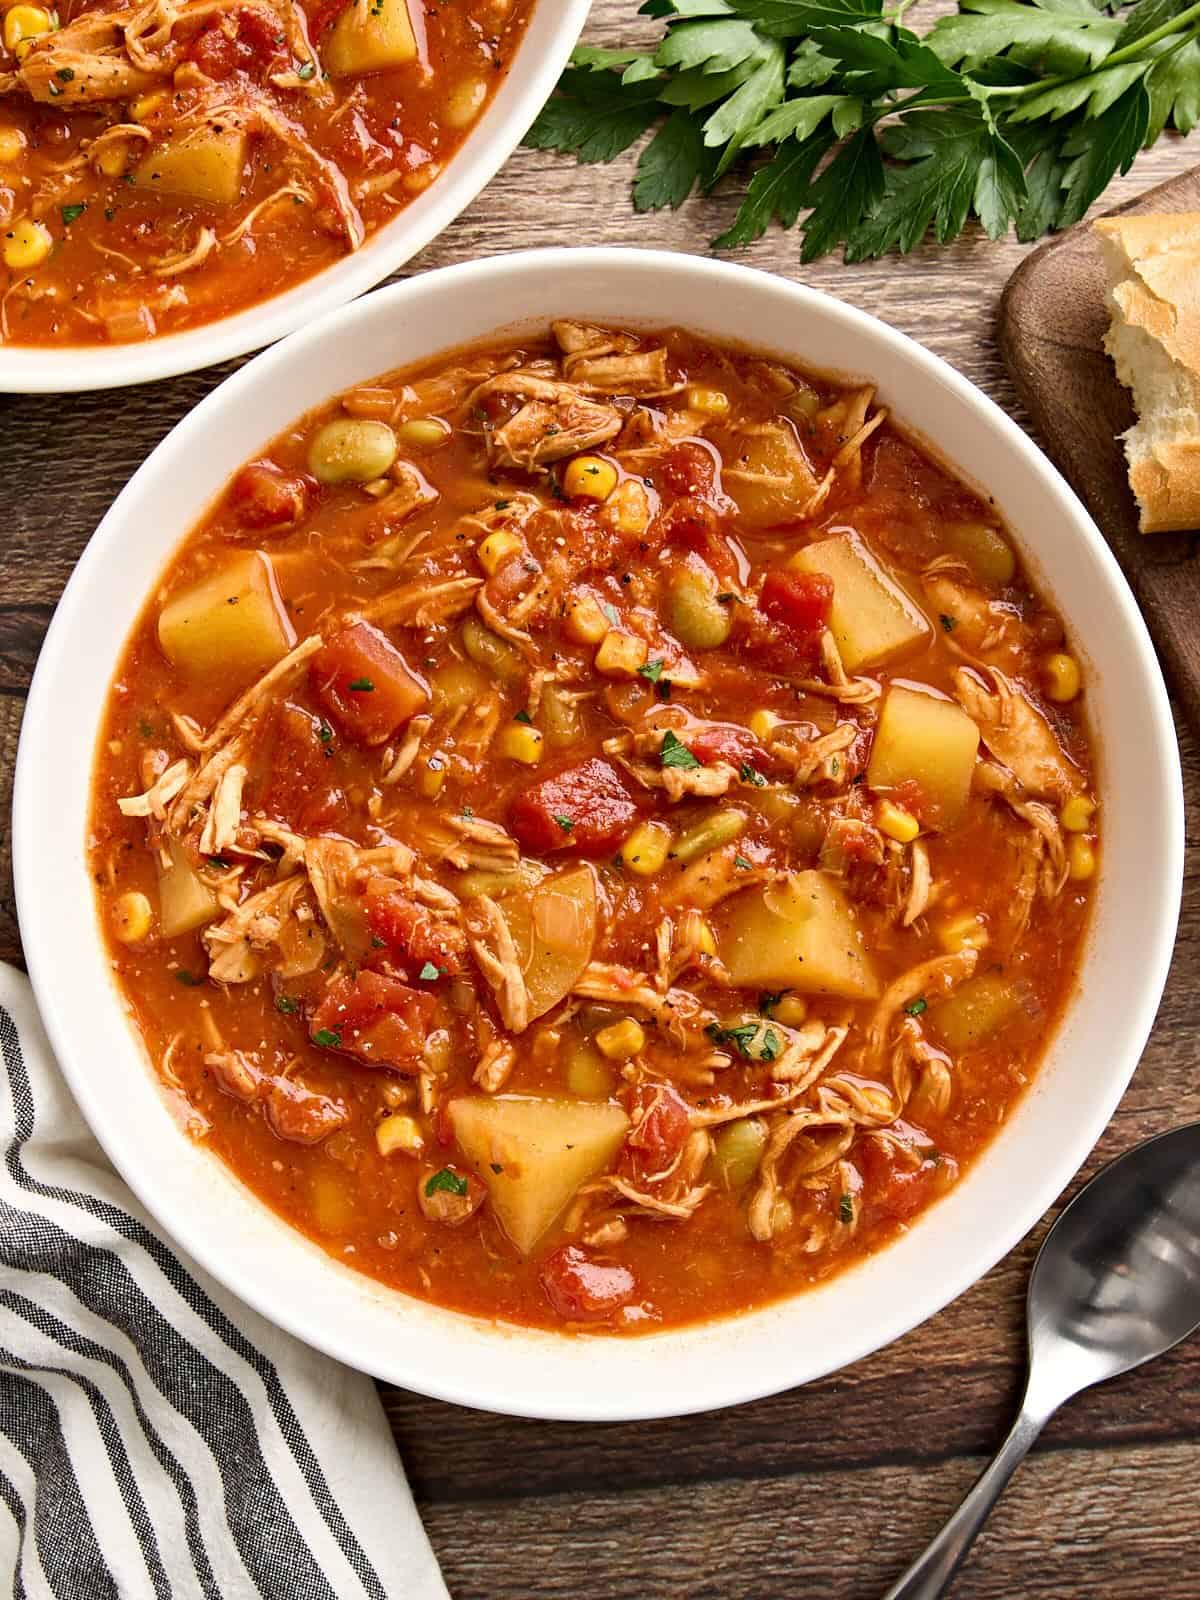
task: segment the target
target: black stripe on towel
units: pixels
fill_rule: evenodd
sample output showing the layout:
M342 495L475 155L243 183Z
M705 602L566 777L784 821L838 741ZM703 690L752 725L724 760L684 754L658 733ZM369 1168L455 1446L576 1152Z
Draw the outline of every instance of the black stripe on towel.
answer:
M34 1536L41 1564L52 1593L63 1600L121 1600L113 1577L100 1552L62 1430L57 1409L48 1394L34 1381L14 1371L0 1387L0 1429L26 1459L37 1476L33 1515Z
M13 1600L28 1600L23 1574L28 1532L28 1519L25 1505L15 1486L4 1472L0 1470L0 1498L8 1508L17 1529L18 1541L16 1556L13 1566Z
M287 1573L289 1600L340 1600L315 1561L261 1455L249 1401L238 1385L175 1329L146 1296L117 1255L74 1238L45 1217L31 1216L28 1221L51 1247L46 1258L70 1261L70 1276L58 1274L95 1315L122 1329L139 1349L148 1372L163 1394L180 1396L191 1404L177 1407L209 1443L224 1483L227 1515L243 1560L262 1593L272 1596L282 1571ZM371 1600L388 1600L383 1585L331 1493L310 1444L271 1363L222 1312L160 1238L124 1210L87 1193L39 1182L24 1166L21 1150L35 1130L35 1108L17 1031L7 1011L0 1006L0 1039L16 1113L16 1136L5 1154L6 1169L22 1190L66 1203L102 1222L140 1248L209 1328L260 1377L282 1436L303 1475L318 1510Z

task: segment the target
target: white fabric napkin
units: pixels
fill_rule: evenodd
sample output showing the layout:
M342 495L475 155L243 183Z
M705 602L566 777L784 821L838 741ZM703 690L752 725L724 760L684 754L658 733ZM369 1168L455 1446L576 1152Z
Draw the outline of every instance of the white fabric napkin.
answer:
M93 1141L50 1054L26 978L0 964L0 1148L0 1592L30 1600L448 1600L446 1590L413 1503L374 1384L272 1327L218 1286L162 1237Z

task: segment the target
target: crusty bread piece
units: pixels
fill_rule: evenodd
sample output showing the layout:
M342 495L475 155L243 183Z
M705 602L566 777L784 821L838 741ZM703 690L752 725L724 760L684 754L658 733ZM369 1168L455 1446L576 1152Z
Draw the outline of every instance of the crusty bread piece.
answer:
M1108 301L1112 319L1105 343L1121 382L1131 390L1139 421L1124 435L1130 482L1140 508L1141 532L1200 529L1200 212L1101 219L1093 225L1101 241L1109 280Z

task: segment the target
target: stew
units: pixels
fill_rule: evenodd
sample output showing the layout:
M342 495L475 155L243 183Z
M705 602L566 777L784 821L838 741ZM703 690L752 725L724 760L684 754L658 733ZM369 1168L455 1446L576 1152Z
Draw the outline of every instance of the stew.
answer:
M190 1129L286 1219L363 1273L450 1307L525 1323L629 1332L731 1313L804 1288L879 1248L952 1187L1020 1097L1072 988L1097 860L1097 806L1079 663L1051 604L1033 590L994 511L894 427L869 386L849 389L679 331L640 335L561 320L543 337L460 352L351 391L280 438L240 471L172 561L121 662L99 748L90 851L115 971L133 1019Z
M465 0L425 6L414 0L68 0L62 10L22 0L0 14L0 340L25 344L140 340L210 322L287 289L356 248L436 179L488 102L520 38L533 0Z

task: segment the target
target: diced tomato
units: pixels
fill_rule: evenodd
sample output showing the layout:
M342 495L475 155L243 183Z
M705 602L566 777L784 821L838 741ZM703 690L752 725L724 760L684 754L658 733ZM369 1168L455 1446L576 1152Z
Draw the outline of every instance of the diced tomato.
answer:
M548 1300L556 1313L566 1321L606 1320L632 1300L636 1292L636 1281L631 1271L622 1265L602 1263L581 1246L566 1244L553 1251L542 1265L540 1279Z
M265 765L269 774L258 804L264 814L309 832L332 827L344 817L347 802L344 790L332 779L330 765L333 743L332 731L305 709L285 701L275 715L274 737L266 745Z
M675 494L702 498L712 494L716 483L718 468L714 453L698 441L685 441L674 446L666 453L658 473L662 486Z
M829 621L834 590L833 580L825 574L794 572L775 569L767 573L759 599L759 609L771 620L803 639L819 638Z
M510 803L509 823L520 844L530 853L541 854L568 849L580 854L602 854L616 847L637 820L639 809L619 772L608 761L594 757L536 781Z
M256 11L250 9L230 13L224 21L216 21L198 35L189 52L190 58L208 77L221 82L239 69L261 76L286 66L287 56L282 30ZM234 31L226 31L230 21Z
M696 731L685 734L683 740L702 764L707 765L720 761L728 763L740 771L743 766L751 767L759 774L766 772L773 762L770 754L748 729L732 724L711 724Z
M911 1157L896 1150L891 1142L871 1137L861 1141L866 1197L871 1206L898 1221L905 1221L924 1208L937 1193L957 1175L957 1163L937 1150L927 1136L905 1122L898 1122L890 1129L912 1153Z
M690 1131L690 1111L687 1103L671 1085L642 1083L635 1089L630 1109L634 1126L626 1141L628 1150L637 1153L639 1166L649 1173L662 1170L672 1162L682 1148Z
M457 923L438 923L425 908L399 890L381 896L368 896L367 925L371 933L402 959L419 968L428 963L437 967L442 974L458 974L465 970L466 939Z
M366 745L382 744L430 701L427 683L409 667L406 659L379 630L362 621L346 628L329 640L313 659L310 678L315 694L348 735Z
M321 1047L354 1055L367 1064L392 1066L400 1070L410 1070L419 1057L436 1009L433 997L391 977L361 968L354 978L342 975L329 981L322 1000L310 1019L310 1037Z
M294 524L302 518L308 507L311 482L305 475L287 475L275 464L268 461L247 463L235 476L230 491L230 501L239 522L244 527L257 530L276 528Z

